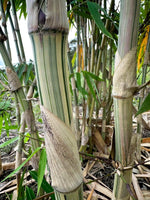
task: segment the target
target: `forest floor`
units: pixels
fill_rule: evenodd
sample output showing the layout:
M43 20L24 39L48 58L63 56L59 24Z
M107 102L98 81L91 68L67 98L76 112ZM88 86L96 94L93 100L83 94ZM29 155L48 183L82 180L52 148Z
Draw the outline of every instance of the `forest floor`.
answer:
M114 127L113 123L106 127L107 136L104 141L106 147L99 145L97 141L101 141L102 139L100 135L101 129L101 124L98 129L93 128L92 131L95 134L92 134L93 140L93 144L92 151L88 149L86 154L79 154L82 158L82 166L84 181L84 199L93 200L101 199L104 200L108 200L112 198L112 192L114 181L114 177L117 171L114 166L115 163L112 158L113 156L113 141ZM129 193L134 196L134 199L142 199L142 197L146 200L150 199L150 130L143 129L142 135L141 150L141 160L139 163L136 159L133 168L133 176L131 190ZM15 166L15 162L16 150L17 141L1 149L1 157L3 165L3 172L0 177L0 181L1 181L14 170ZM13 191L16 190L16 179L15 174L13 177L9 178L3 182L0 183L0 200L12 199L10 197ZM0 144L17 136L18 135L16 130L9 130L9 136L7 136L6 132L2 131L0 139ZM27 173L26 179L26 184L31 187L32 187L35 192L37 188L37 183L31 179L30 175ZM42 128L42 124L38 121L37 125L40 135L40 137L44 137L43 129ZM27 172L32 169L30 161L25 168ZM145 120L148 124L149 119L146 114ZM133 127L137 126L133 121ZM31 143L27 143L28 148ZM26 159L26 155L22 156ZM95 121L93 118L93 124ZM141 197L138 196L141 195Z

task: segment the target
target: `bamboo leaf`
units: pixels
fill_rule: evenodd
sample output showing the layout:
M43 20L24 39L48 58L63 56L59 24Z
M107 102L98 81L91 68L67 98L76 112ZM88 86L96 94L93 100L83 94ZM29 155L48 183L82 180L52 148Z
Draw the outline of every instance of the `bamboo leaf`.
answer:
M93 95L93 97L97 103L98 103L95 92L93 88L92 81L91 83L91 78L88 74L88 72L87 74L84 70L83 73L83 74L86 80L88 86L92 95Z
M0 143L0 148L2 148L14 142L19 139L19 136L16 137L11 139L1 144Z
M76 50L71 61L72 65L73 68L75 65L76 59Z
M144 62L144 55L145 53L148 40L148 37L150 29L150 25L148 25L147 27L146 25L145 32L146 30L145 36L142 41L141 44L138 56L138 63L137 61L138 65L138 69L139 71L142 66Z
M41 148L42 147L38 147L25 161L16 169L6 177L0 182L3 182L7 179L9 178L16 173L29 161Z
M103 79L99 78L100 77L90 72L86 71L84 72L86 73L93 79L99 81L105 81Z
M17 200L21 200L24 199L24 194L25 194L24 192L24 188L23 183L24 179L25 169L21 177L19 184L18 195Z
M26 132L28 133L25 134L24 143L27 143L30 138L31 134L30 136L30 133Z
M3 7L4 11L6 11L7 5L8 0L4 0L3 3Z
M44 177L41 185L41 186L43 190L47 193L53 192L54 191L50 184L45 180L45 179ZM33 179L37 182L38 178L38 174L37 171L31 171L29 172ZM51 196L52 200L56 200L55 199L54 195Z
M33 67L33 64L31 63L27 66L27 70L25 79L25 83L26 85L29 80L30 74L30 73Z
M6 117L9 117L7 113L4 114L5 128L7 136L9 136L9 131L8 118Z
M40 156L39 166L38 173L38 187L37 194L38 194L42 183L45 171L47 158L46 154L46 150L44 149L42 149Z
M96 3L88 1L87 4L92 17L93 18L95 22L98 27L102 32L104 34L108 37L112 39L113 39L112 35L108 32L103 23L101 19L101 18L100 14L98 10L99 10L99 5Z
M5 111L9 108L11 103L9 102L11 101L4 101L0 102L0 110Z
M83 49L82 45L83 44L79 45L79 69L80 67L83 71L84 69L84 64L83 53ZM79 70L80 72L80 69Z
M76 78L77 83L76 81L77 85L78 92L79 90L84 97L87 95L88 95L88 93L81 85L81 73L77 72L76 74L75 72Z
M27 200L32 200L36 198L36 197L32 189L27 186L26 187L26 194Z
M91 78L91 82L94 89L96 91L97 97L100 103L100 98L99 93L97 89L95 81L92 79Z
M150 110L150 92L145 99L143 103L136 114L135 117L140 114L141 114Z
M22 64L18 66L19 68L17 73L20 80L20 78L21 78L24 71L26 67L26 64Z
M0 117L0 135L1 137L1 133L3 124L3 118L1 114Z

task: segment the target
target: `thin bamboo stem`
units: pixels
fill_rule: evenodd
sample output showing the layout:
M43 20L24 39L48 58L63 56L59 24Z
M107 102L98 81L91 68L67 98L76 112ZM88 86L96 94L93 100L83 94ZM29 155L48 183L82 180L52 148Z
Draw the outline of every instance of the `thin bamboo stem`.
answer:
M21 62L22 64L22 61L19 48L18 43L18 42L15 30L12 19L11 14L12 13L8 12L8 16L10 21L10 24L11 26L14 39L14 41L16 48L18 59L20 64Z
M11 61L11 53L9 41L7 27L6 19L5 12L3 8L3 4L2 0L0 0L0 8L2 16L2 24L4 28L5 35L7 36L7 42L6 40L8 54Z
M19 43L20 47L21 54L22 58L21 58L23 62L26 62L26 59L23 45L22 40L21 33L20 32L18 20L16 12L15 4L14 0L11 0L12 10L12 11L14 18L15 26L14 26L17 33Z
M78 103L77 90L75 81L75 77L73 77L75 76L71 77L71 82L73 94L74 104L75 114L74 118L75 122L75 128L77 140L78 145L78 147L80 142L79 129L79 112ZM73 69L71 65L71 62L69 56L69 51L68 54L68 63L70 74L73 74Z

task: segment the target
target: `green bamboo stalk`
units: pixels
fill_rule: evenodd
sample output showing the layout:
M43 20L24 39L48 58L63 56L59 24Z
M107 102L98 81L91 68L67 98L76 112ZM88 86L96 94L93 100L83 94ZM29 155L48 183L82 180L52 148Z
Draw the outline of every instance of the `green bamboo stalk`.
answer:
M92 117L95 103L95 101L93 101L92 96L89 90L89 95L87 101L85 118L86 121L84 130L82 130L82 135L81 146L79 150L81 152L85 152L85 149L86 151L88 140L91 144L91 135L92 137L91 131L92 133L91 128ZM91 46L90 63L89 70L91 73L94 72L95 62L95 41L94 36L93 36L91 40ZM92 25L93 28L92 33L93 31L93 35L94 35L95 25L94 21ZM89 119L87 124L87 118ZM91 148L91 145L90 146Z
M9 41L7 27L6 18L5 13L3 8L3 4L2 0L0 0L0 8L2 16L2 24L4 28L4 32L7 37L7 42L6 40L8 54L10 59L11 59L11 53Z
M85 18L81 18L82 20L81 29L82 27L82 35L83 41L82 39L83 47L83 52L84 66L84 70L87 71L88 69L88 51L89 51L87 43L87 19ZM88 116L88 106L87 101L83 96L82 108L83 106L83 114L82 123L81 134L83 138L85 131L87 124L88 118L87 120ZM84 84L83 86L86 90L87 85L85 80L84 79Z
M101 62L102 54L105 44L107 37L104 35L103 35L101 43L100 51L99 51L97 64L96 69L96 75L99 75L100 68ZM110 15L113 9L114 5L114 0L111 0L109 11L109 15ZM106 29L108 29L110 24L110 20L108 18L106 21L106 26L105 24Z
M26 59L23 45L22 40L21 33L20 32L18 20L16 12L15 3L15 1L14 0L10 0L12 8L12 12L14 17L15 26L14 26L17 33L19 43L20 47L21 54L22 58L21 56L23 62L26 62Z
M65 58L63 54L66 52L66 39L67 39L66 35L62 35L61 33L56 33L58 34L53 33L49 34L50 33L44 33L43 35L35 33L33 34L32 35L33 45L35 50L36 56L37 66L36 70L38 79L39 81L39 85L38 83L40 93L41 103L53 113L57 116L69 126L70 126L72 117L70 98L68 84L67 76L68 72L67 71ZM61 58L64 60L60 61L60 59ZM41 40L38 40L40 36ZM61 196L64 194L60 194L60 198ZM39 66L43 66L42 68Z
M120 169L119 173L115 175L114 185L113 192L113 199L118 200L129 200L132 195L129 189L130 185L131 187L132 173L133 158L135 151L135 145L133 141L132 130L132 103L134 90L130 89L136 85L136 50L137 44L138 24L139 14L140 0L129 0L125 1L121 0L121 7L120 14L121 12L120 21L119 33L118 52L116 55L115 72L113 80L113 91L115 112L115 159L120 162ZM130 166L128 170L125 167Z
M21 116L19 102L16 94L14 93L15 98L14 98L16 110L16 115L18 126L20 126Z
M110 40L110 45L109 60L109 70L108 79L109 83L108 88L108 98L106 108L107 112L106 110L107 115L106 113L107 119L106 124L109 124L110 123L111 115L111 109L113 101L112 94L111 96L112 92L112 58L113 54L112 45L112 40Z
M102 116L102 135L105 139L106 133L106 102L107 98L106 83L106 72L107 56L107 46L105 43L105 47L103 51L103 57L102 72L102 77L104 81L103 83L102 81L102 92L103 96L102 97L104 106L103 104L102 108L103 109Z
M77 90L76 86L75 77L73 77L75 76L71 77L71 83L73 94L74 104L75 112L74 110L75 114L74 118L75 124L75 130L77 139L77 143L79 147L80 142L80 138L79 127L79 115L78 111L79 111L78 107L78 103ZM68 54L68 63L70 74L73 74L73 69L71 63L71 61L69 55L69 51Z
M11 14L8 10L7 14L8 12L8 15L10 23L12 30L14 41L16 48L18 59L20 64L21 62L22 64L22 61L19 48L18 43L18 42L15 30L12 19Z
M82 199L82 177L76 141L73 132L69 127L71 126L72 116L71 100L69 90L68 70L67 63L67 41L68 25L66 13L65 1L59 1L53 0L47 1L43 1L42 4L28 0L27 3L28 16L32 15L33 16L28 18L28 29L31 36L33 46L36 65L36 73L39 93L40 97L42 114L45 130L45 141L48 163L50 168L52 181L52 186L54 187L56 199L63 200L67 198L69 200L75 199L77 200Z
M18 55L21 55L21 59L18 61L21 63L26 63L26 58L24 50L24 48L21 35L19 26L18 19L16 11L15 2L14 0L11 0L12 12L14 20L14 29L16 33L17 37L15 38L17 42L18 44L19 42L19 47L20 47L19 49L17 45L16 47ZM25 73L27 70L27 65L23 73L23 83L25 86ZM25 88L24 86L24 91L27 96L28 89L27 85ZM11 23L13 24L13 22L11 19Z

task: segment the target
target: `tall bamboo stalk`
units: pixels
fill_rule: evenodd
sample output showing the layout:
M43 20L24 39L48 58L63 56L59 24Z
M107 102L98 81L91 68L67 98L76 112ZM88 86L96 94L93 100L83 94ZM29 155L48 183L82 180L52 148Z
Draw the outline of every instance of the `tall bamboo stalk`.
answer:
M72 119L71 99L70 99L68 79L67 54L67 41L68 25L66 13L65 0L53 0L38 2L40 1L34 1L27 0L28 22L28 29L32 40L36 65L36 73L39 93L40 97L42 114L45 130L45 139L48 163L51 171L52 185L55 190L55 196L57 200L67 199L68 200L82 200L82 176L81 169L75 136L70 128Z
M119 167L118 174L115 175L114 187L113 192L113 199L120 200L129 200L131 193L129 190L131 184L133 159L135 151L134 147L136 146L135 136L132 136L132 103L134 91L136 84L136 58L137 38L138 30L139 14L140 0L128 0L124 1L122 0L121 3L120 18L119 37L118 46L118 50L116 54L115 65L115 72L113 80L113 91L115 111L115 159L120 162ZM128 169L125 167L129 167Z

